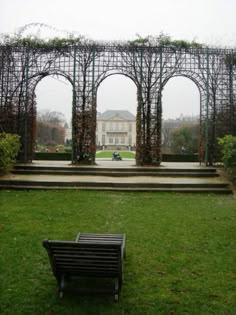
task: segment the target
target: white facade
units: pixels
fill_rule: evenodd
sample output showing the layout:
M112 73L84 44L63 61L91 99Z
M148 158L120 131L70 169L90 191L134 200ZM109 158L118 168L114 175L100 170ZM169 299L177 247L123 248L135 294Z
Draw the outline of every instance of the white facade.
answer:
M66 144L67 140L71 140L72 138L72 129L70 128L65 128L65 142Z
M96 139L96 143L98 146L113 147L132 147L136 145L136 118L133 114L128 111L120 110L108 110L101 114L98 114L97 119Z

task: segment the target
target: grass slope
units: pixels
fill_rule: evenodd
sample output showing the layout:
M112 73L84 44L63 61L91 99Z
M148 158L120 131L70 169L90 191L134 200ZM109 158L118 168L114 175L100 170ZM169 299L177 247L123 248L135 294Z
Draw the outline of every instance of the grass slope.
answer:
M236 280L235 260L236 256L235 245L236 202L235 196L163 193L133 193L82 191L0 191L0 240L1 244L0 267L0 314L22 314L53 314L112 315L141 314L236 314L235 284ZM62 300L58 299L56 282L51 272L47 254L41 243L43 239L58 239L73 240L78 232L127 233L127 256L124 266L124 282L119 303L113 303L111 297L65 295Z

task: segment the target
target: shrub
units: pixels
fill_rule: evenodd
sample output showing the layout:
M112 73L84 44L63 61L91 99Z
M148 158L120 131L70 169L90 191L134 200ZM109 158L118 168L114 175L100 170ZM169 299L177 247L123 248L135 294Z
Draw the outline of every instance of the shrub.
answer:
M18 135L5 133L1 133L0 136L0 172L3 173L9 172L12 168L15 161L15 159L20 149L20 138Z
M219 145L221 146L222 158L224 165L224 166L230 173L235 172L236 168L236 136L228 135L227 135L222 138L219 138L218 141Z
M198 144L199 130L199 126L195 124L186 124L172 130L170 137L171 149L172 153L176 154L181 153L181 149L183 145L184 146L187 154L192 154L198 152Z

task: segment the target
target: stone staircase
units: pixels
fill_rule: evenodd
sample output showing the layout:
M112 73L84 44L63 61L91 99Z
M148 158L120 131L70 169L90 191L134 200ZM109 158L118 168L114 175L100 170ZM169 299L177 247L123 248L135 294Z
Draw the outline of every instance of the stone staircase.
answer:
M144 167L134 167L130 168L124 167L119 167L113 168L92 166L88 167L84 166L46 166L20 165L16 165L12 173L14 174L45 175L66 175L95 176L125 177L136 176L144 176L167 177L217 177L219 176L215 168L178 168Z
M138 167L134 166L130 167L115 167L87 166L72 166L48 165L18 164L10 175L0 176L0 189L56 189L76 189L99 190L130 191L166 191L183 192L228 193L232 193L229 183L224 181L219 175L215 168L205 167L188 167L187 165L183 167Z

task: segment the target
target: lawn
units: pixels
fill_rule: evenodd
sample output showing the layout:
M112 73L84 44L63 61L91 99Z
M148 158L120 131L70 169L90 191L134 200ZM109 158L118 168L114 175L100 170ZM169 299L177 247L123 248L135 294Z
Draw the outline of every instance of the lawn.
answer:
M62 314L101 315L121 315L132 314L136 315L169 314L236 314L236 266L235 232L236 214L236 197L231 195L155 193L76 191L0 191L0 240L1 244L0 267L0 314L58 315ZM124 265L124 281L119 302L114 304L110 296L83 296L67 295L61 300L57 297L56 282L51 271L46 251L42 246L42 239L60 239L73 240L79 231L86 232L94 232L127 233L127 255Z
M135 159L135 152L133 151L117 151L120 155L122 158ZM115 151L100 151L96 153L96 158L111 158L112 160L112 153Z

